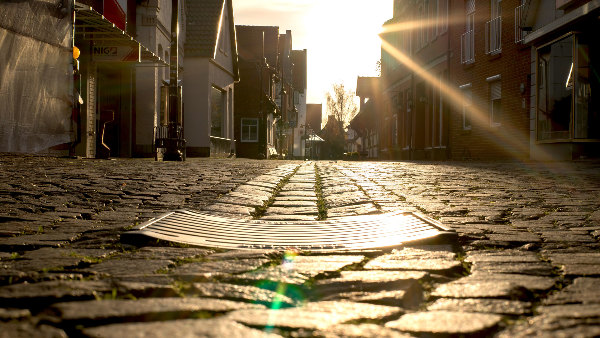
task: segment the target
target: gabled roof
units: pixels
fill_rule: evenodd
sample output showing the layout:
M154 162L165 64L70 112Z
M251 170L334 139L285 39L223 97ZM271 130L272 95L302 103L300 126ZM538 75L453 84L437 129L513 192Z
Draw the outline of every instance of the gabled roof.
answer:
M210 58L214 58L217 44L220 25L222 20L221 16L225 5L228 12L232 54L235 77L237 78L239 73L238 68L238 58L236 33L234 21L233 9L231 0L194 0L185 2L186 18L186 31L185 56L192 56Z
M254 61L259 61L265 58L269 66L274 67L278 65L279 26L259 26L237 25L236 30L238 37L239 56L241 60L253 62Z

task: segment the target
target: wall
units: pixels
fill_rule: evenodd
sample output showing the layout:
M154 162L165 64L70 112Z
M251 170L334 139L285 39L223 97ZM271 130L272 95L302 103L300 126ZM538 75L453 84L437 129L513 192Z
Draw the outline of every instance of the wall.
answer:
M184 110L184 133L189 150L188 156L198 156L197 152L205 152L209 149L210 145L209 135L210 131L210 101L209 103L211 85L209 78L209 60L197 57L190 57L186 59L186 72L183 84ZM204 148L202 150L194 148Z
M58 6L48 6L46 2L0 2L0 103L0 152L26 152L33 153L47 150L51 147L73 141L71 117L74 96L73 91L71 32L72 28L70 12L72 8L65 8L63 13L58 7L59 1L52 1Z

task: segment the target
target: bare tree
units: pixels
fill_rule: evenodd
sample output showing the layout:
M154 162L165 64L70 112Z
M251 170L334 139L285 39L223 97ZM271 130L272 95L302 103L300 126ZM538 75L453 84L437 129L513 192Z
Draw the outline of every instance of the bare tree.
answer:
M327 111L329 116L333 116L336 120L342 122L345 129L351 120L358 112L358 108L354 100L355 96L354 92L346 90L343 84L334 84L332 92L327 93L326 100L327 98Z

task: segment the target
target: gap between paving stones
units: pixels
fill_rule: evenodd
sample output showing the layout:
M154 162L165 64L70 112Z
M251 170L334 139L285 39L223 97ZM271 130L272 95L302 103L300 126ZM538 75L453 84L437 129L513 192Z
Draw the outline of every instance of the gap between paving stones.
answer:
M272 189L271 194L268 200L264 202L262 206L255 207L255 211L250 215L255 219L259 219L267 213L268 208L272 206L277 196L282 189L289 181L292 176L297 172L300 167L300 164L294 168L292 172L289 173L279 180L275 187Z

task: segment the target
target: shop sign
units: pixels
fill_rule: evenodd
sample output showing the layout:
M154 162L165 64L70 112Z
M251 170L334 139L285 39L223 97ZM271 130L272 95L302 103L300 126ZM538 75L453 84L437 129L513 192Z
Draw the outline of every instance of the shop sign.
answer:
M92 51L93 56L93 60L97 62L141 62L141 49L139 44L136 46L119 46L99 45L93 46Z

